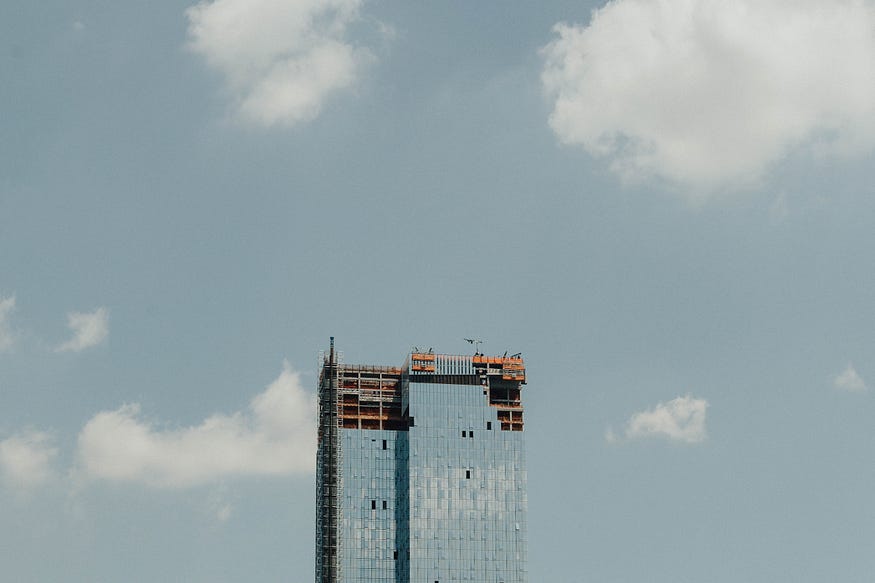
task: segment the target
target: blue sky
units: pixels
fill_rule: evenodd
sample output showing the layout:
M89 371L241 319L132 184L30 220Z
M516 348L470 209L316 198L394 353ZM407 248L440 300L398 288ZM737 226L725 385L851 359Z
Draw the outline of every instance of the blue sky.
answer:
M666 582L869 581L875 568L873 386L875 371L873 146L875 142L875 5L869 0L804 1L626 0L583 2L413 4L354 0L217 0L213 2L11 2L0 8L0 577L12 581L311 581L313 570L316 352L334 335L348 362L399 364L413 345L465 354L464 337L484 337L486 353L523 352L526 363L531 581Z

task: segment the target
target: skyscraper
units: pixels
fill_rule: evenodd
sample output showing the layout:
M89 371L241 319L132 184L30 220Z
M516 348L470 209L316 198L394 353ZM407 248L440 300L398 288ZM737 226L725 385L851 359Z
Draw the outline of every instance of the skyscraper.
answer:
M316 583L447 583L458 581L485 583L527 583L526 481L521 390L527 379L521 356L501 357L444 355L415 349L400 367L342 364L332 338L330 350L323 358L318 387L319 411L317 469Z

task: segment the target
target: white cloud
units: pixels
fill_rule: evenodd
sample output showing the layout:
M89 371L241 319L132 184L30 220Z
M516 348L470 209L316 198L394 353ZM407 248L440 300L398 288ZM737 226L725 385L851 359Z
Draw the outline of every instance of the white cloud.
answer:
M234 511L234 505L227 499L228 493L226 486L222 485L207 496L205 503L205 508L207 515L220 524L225 523L230 519Z
M317 116L328 96L353 85L363 65L370 61L371 55L367 49L355 46L346 40L348 26L357 20L362 0L214 0L201 2L187 10L190 47L225 77L234 99L237 114L245 120L261 126L281 125L290 126L310 120Z
M0 353L10 349L14 342L14 337L8 322L10 315L15 308L16 297L12 296L7 298L0 297Z
M660 403L653 409L633 414L626 424L623 435L627 439L635 439L655 437L666 438L670 440L688 443L700 443L707 437L706 426L706 410L709 403L703 399L697 399L690 396L676 398L666 403ZM610 443L618 442L619 438L610 427L605 434L606 440Z
M53 446L51 437L46 432L28 431L11 436L0 442L0 475L5 483L17 489L26 490L41 485L51 479L54 474L52 466L58 450Z
M73 332L73 337L58 347L56 351L63 352L69 351L78 352L99 344L108 336L109 330L108 326L109 314L106 308L101 307L90 313L72 312L68 314L68 326Z
M867 390L866 383L850 362L845 369L833 379L833 385L835 389L853 392L862 392Z
M616 434L613 429L609 427L605 432L605 440L609 443L615 443L619 440Z
M614 0L593 13L589 26L556 24L554 40L544 48L543 86L554 104L549 123L562 143L581 145L592 155L608 159L612 169L626 179L637 180L656 177L687 190L692 197L754 186L774 163L804 146L820 153L853 154L870 149L875 141L875 9L871 0L733 0Z
M227 522L233 511L233 507L229 503L225 503L220 506L216 508L215 515L217 520L222 523Z
M139 405L126 405L114 411L99 412L88 422L78 436L78 465L86 477L121 482L134 482L162 488L181 488L200 485L231 477L253 475L279 475L312 472L314 467L316 434L315 426L316 396L302 388L298 374L285 363L282 373L261 393L252 399L248 410L227 415L219 414L211 416L196 426L177 429L163 429L141 419ZM230 513L230 506L226 512L219 510L218 518Z

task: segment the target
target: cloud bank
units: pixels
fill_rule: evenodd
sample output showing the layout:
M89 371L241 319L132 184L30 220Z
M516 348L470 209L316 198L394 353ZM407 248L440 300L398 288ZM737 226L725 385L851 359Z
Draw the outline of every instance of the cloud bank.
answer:
M59 352L78 352L99 344L108 336L109 330L108 325L109 313L106 308L101 307L90 313L72 312L68 314L68 327L73 331L73 337L55 349Z
M211 416L197 426L174 429L165 429L142 419L138 404L127 405L113 411L100 412L87 422L78 437L77 455L79 470L88 478L119 482L139 483L158 488L183 488L201 485L232 477L258 475L279 475L312 472L315 464L315 436L316 400L313 394L303 389L298 375L285 363L281 375L250 402L248 410L227 415L219 414Z
M704 441L707 437L706 426L706 411L708 404L707 400L694 398L688 395L676 398L666 403L659 403L655 408L633 414L626 424L623 433L624 439L665 438L673 441L693 444ZM618 436L609 428L605 438L610 442L618 441Z
M367 49L355 46L346 40L347 29L358 17L361 0L215 0L201 2L187 10L189 45L194 52L202 56L211 67L223 75L234 100L235 111L241 119L259 126L290 126L313 119L318 115L326 99L354 83L361 69L372 57Z
M52 439L48 433L36 431L27 431L12 436L0 442L0 476L5 484L20 490L28 490L41 485L51 479L54 474L53 465L58 450L52 445Z
M612 170L628 180L659 178L695 196L743 188L756 184L773 164L802 146L833 154L852 154L864 151L875 143L875 9L869 0L735 0L614 0L595 12L588 27L561 23L554 26L555 39L541 50L545 61L541 82L554 107L548 121L561 143L583 146L591 155L608 160Z
M867 386L864 380L855 369L850 362L845 370L835 377L833 381L833 385L835 389L851 392L863 392L867 390Z
M14 342L13 334L9 325L9 316L15 308L15 296L5 298L0 297L0 353L10 349Z

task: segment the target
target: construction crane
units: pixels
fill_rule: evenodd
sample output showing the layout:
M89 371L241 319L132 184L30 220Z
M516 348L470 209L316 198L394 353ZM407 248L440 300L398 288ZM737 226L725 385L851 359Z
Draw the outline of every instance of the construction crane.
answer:
M464 340L475 347L475 355L480 355L479 346L481 344L485 342L481 339L464 338Z

